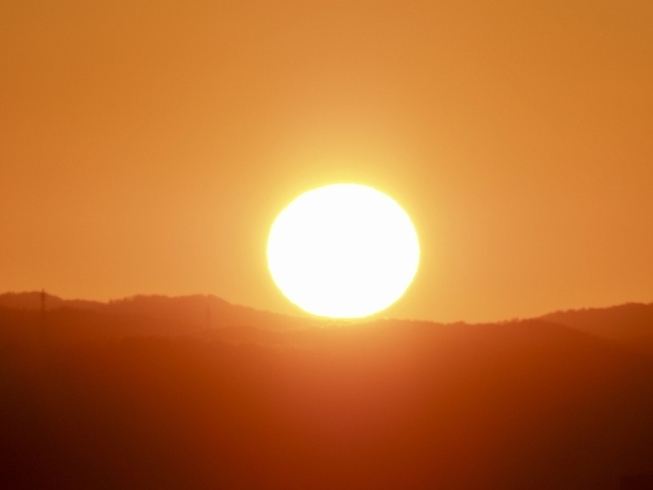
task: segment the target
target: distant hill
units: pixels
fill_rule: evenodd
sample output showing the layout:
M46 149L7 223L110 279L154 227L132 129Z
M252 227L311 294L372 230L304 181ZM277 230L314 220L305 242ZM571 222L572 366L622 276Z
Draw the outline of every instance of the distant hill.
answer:
M198 329L231 327L236 326L262 326L268 329L289 329L303 327L310 324L318 324L322 321L271 313L233 304L211 295L196 295L180 297L169 297L157 295L148 296L142 295L103 303L94 301L76 300L66 300L47 294L45 300L45 305L49 317L57 318L62 315L57 310L65 309L86 310L105 318L104 322L130 323L137 319L142 324L152 325L152 333L156 332L156 323L161 324L161 332L181 334L191 333ZM6 293L0 295L0 308L15 309L29 311L39 311L41 307L41 292L26 292L24 293Z
M267 312L233 304L214 296L206 295L199 295L179 297L153 296L141 296L133 297L109 302L104 308L108 312L119 314L141 315L161 319L176 320L180 322L186 322L197 327L262 326L272 329L282 329L295 328L316 322L313 320Z
M624 306L608 310L609 322L601 313L567 312L551 318L475 325L388 320L355 323L311 321L238 307L213 297L140 297L104 304L83 301L80 306L49 296L47 313L41 315L39 294L0 296L0 487L16 489L157 488L296 490L312 489L371 490L519 490L523 489L618 490L621 477L653 473L653 355L597 333L597 325L627 324ZM562 324L582 318L589 323L578 329ZM207 307L215 323L207 329Z
M607 339L616 341L629 346L653 352L653 304L637 304L633 303L613 307L564 311L557 312L545 315L541 319L567 326Z
M56 310L64 309L87 310L105 317L104 323L138 323L142 327L134 331L142 330L145 323L151 327L144 330L156 334L158 324L160 333L193 334L199 329L231 329L230 333L224 332L220 334L236 340L241 327L248 327L241 332L251 340L253 333L265 330L300 330L310 326L321 326L347 323L278 314L232 304L213 295L195 295L179 297L170 297L158 295L143 295L111 301L107 303L82 300L66 300L47 294L45 303L50 316L56 317L60 315ZM561 311L541 316L540 320L565 326L608 340L615 341L627 346L653 352L653 304L639 304L634 303L611 307ZM36 311L41 309L41 292L36 292L0 294L0 308ZM357 321L358 326L369 322Z
M42 292L25 292L17 293L9 292L0 295L0 307L16 309L37 310L41 308L41 304ZM80 309L91 309L103 307L103 303L94 301L80 300L64 300L58 297L45 293L45 304L48 309L56 309L64 307L68 307Z

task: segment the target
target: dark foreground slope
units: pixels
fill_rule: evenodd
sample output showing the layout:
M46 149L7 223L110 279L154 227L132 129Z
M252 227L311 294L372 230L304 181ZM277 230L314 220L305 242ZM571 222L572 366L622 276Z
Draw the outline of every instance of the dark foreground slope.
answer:
M270 329L265 324L189 330L182 336L176 323L145 316L65 308L47 313L45 321L37 311L0 309L0 484L1 488L366 489L618 489L619 475L653 471L653 364L647 355L556 324L534 321L489 325L446 325L389 321L343 326Z

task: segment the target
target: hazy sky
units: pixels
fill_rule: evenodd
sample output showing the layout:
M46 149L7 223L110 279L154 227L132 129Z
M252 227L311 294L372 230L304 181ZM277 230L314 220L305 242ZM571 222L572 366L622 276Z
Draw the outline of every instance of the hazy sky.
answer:
M634 1L348 1L128 1L0 0L0 291L45 289L65 297L107 299L142 293L180 294L211 293L237 303L280 312L296 312L276 289L266 268L265 247L269 227L276 214L300 192L328 183L353 181L372 185L394 197L414 219L422 244L422 263L413 286L385 315L438 320L492 320L535 315L557 309L653 300L653 1Z

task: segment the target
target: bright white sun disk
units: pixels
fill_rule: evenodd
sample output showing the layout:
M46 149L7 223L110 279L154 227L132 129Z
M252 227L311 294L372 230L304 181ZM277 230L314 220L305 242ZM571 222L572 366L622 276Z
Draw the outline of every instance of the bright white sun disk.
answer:
M267 251L269 269L276 284L289 300L309 313L332 318L356 318L368 316L386 308L400 298L412 281L419 263L419 246L416 232L410 219L403 209L388 196L370 187L357 184L333 184L309 191L299 196L282 211L273 223L269 237Z

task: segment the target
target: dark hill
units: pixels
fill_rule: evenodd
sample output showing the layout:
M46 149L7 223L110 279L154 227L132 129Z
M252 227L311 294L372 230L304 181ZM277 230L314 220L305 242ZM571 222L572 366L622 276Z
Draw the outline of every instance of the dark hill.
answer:
M249 489L403 489L500 490L535 489L617 490L621 476L653 472L653 357L589 333L542 320L476 325L381 320L352 324L311 324L297 319L286 329L278 316L259 312L259 322L227 323L208 329L162 310L185 311L178 303L158 298L123 304L82 310L63 306L41 315L39 311L0 308L0 488ZM157 306L160 315L150 314L144 304Z

